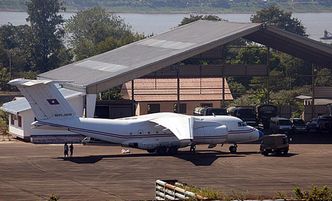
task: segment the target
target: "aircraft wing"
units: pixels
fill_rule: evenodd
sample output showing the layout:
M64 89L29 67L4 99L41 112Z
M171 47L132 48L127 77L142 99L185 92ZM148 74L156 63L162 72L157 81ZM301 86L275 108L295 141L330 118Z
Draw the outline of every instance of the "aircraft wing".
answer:
M189 116L177 114L163 114L162 116L156 117L149 120L150 121L162 126L168 129L180 140L192 140L193 138L193 118Z

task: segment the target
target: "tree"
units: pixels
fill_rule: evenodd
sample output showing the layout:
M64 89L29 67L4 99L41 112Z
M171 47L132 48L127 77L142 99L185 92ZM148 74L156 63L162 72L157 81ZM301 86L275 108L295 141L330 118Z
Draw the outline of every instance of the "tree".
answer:
M0 68L0 91L5 91L10 89L10 86L7 84L10 80L10 76L8 71L7 68Z
M318 70L316 74L315 83L316 86L332 86L332 74L331 70L327 68L323 68L323 69Z
M278 6L274 5L271 6L263 9L256 12L256 14L252 15L250 20L254 23L265 23L269 25L272 25L284 30L303 36L307 36L306 31L305 33L305 28L302 24L301 21L296 18L293 18L291 12L286 12L282 10L280 10Z
M196 21L201 20L217 21L221 21L224 20L215 15L190 15L190 17L184 17L179 25L180 26Z
M76 60L79 60L98 54L108 51L137 40L143 38L143 36L138 34L131 33L131 27L125 24L123 20L117 16L107 12L106 10L99 7L94 8L78 12L77 14L71 17L68 21L65 26L66 31L70 34L71 38L70 41Z
M33 63L32 58L32 48L31 50L32 42L32 37L31 27L27 25L12 26L12 24L8 24L0 27L0 63L5 67L10 68L11 74L14 74L20 71L24 71L31 70L32 64Z
M31 23L31 28L33 36L32 50L36 70L40 72L44 72L53 68L57 67L63 63L60 58L60 55L67 52L62 50L66 47L64 47L62 40L64 36L64 31L63 26L64 21L62 17L59 13L59 11L64 11L63 3L58 0L31 0L27 2L27 7L28 17L26 20Z

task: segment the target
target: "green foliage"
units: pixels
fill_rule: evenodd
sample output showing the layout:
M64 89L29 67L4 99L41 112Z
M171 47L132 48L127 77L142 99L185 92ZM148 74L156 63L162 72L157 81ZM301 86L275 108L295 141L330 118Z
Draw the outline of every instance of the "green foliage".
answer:
M325 68L321 68L323 69L318 70L316 74L315 81L315 85L318 86L332 86L332 73L331 69Z
M121 92L121 87L115 87L113 88L108 90L101 93L100 98L100 100L121 100L122 98L122 96L120 92Z
M33 62L32 53L32 34L31 27L27 25L12 26L12 24L8 24L0 27L0 62L4 66L11 67L12 74L24 70L30 70Z
M230 77L232 78L228 78L227 81L233 97L235 99L240 97L240 96L245 94L246 92L246 87L242 84L234 80L234 78Z
M60 200L59 197L53 194L52 194L48 200L46 201L59 201Z
M59 13L60 11L64 11L63 3L59 0L31 0L27 2L27 8L28 16L27 21L30 22L32 34L33 36L31 46L32 44L32 51L33 59L36 70L40 72L44 72L59 66L61 63L59 56L63 49L65 48L63 44L62 40L64 36L64 32L63 25L64 21L62 17Z
M267 62L267 53L266 48L260 47L262 46L258 46L252 45L254 46L243 47L245 48L240 48L240 49L233 62L231 63L244 64L266 64Z
M297 19L292 17L292 13L290 12L286 12L282 10L277 6L276 5L272 5L267 8L265 8L256 12L257 13L252 16L251 17L251 21L255 23L265 23L269 25L272 25L284 30L303 36L307 36L305 32L305 29L300 20Z
M3 129L7 130L8 128L8 124L9 122L8 117L8 113L4 112L5 111L0 110L0 128L1 128L0 130Z
M215 15L195 15L191 14L190 17L184 17L179 25L180 26L196 21L201 20L218 21L222 21L222 19Z
M295 187L293 190L294 193L296 198L299 199L307 201L332 201L332 190L326 186L320 187L314 186L309 190L311 191L302 191L299 187Z
M82 11L80 11L69 19L65 26L66 31L70 34L70 45L72 46L73 50L76 60L80 60L91 56L105 52L116 48L135 41L143 38L142 35L135 34L130 31L131 27L125 24L123 20L119 17L108 12L104 9L100 7L96 7Z
M214 200L219 199L223 197L225 197L224 194L214 189L206 188L200 188L190 185L181 185L177 187L179 187L191 192L195 193L197 195L207 198L209 200ZM194 200L193 198L192 200Z
M11 88L10 87L7 83L10 81L10 76L7 68L0 68L0 91L5 91Z

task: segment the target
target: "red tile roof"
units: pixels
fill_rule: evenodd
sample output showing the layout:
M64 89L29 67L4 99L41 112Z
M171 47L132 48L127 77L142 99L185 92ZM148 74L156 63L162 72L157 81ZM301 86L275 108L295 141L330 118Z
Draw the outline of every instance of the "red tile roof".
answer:
M134 99L137 101L177 101L177 78L161 78L159 79L136 79L134 82ZM222 100L222 78L180 78L180 100L186 101L201 100ZM128 82L123 85L121 92L124 99L131 99L131 82ZM228 86L227 81L225 81L225 100L233 100L230 90Z

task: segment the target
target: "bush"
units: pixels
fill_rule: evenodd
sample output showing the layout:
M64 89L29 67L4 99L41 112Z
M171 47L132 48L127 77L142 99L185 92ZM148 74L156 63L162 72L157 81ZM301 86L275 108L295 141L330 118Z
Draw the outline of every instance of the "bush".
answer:
M330 189L326 186L321 187L313 186L311 190L309 191L302 191L299 187L295 187L293 191L296 197L296 199L299 199L307 201L332 201L332 190Z

